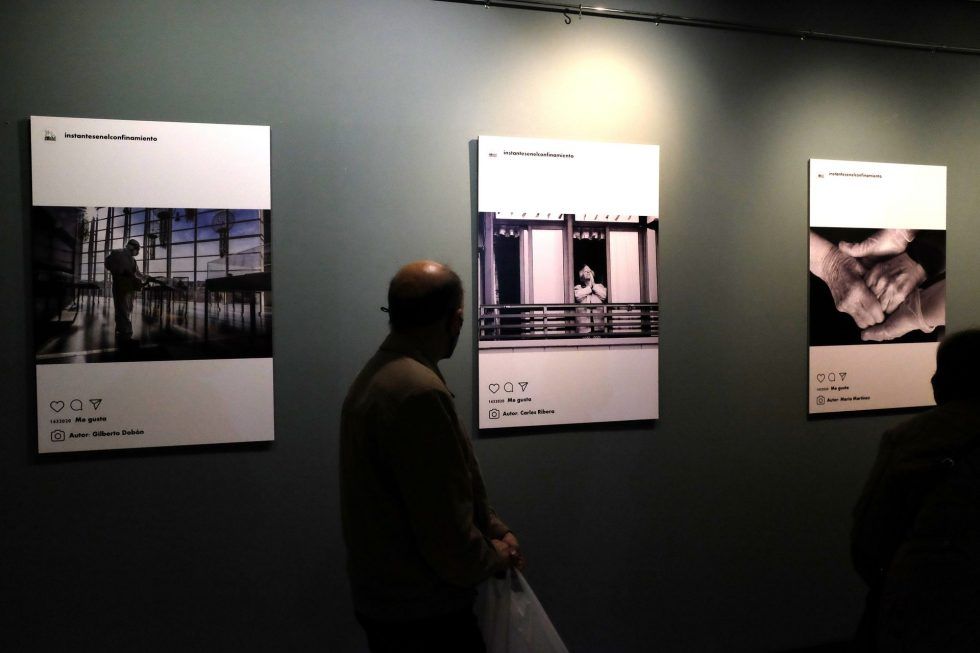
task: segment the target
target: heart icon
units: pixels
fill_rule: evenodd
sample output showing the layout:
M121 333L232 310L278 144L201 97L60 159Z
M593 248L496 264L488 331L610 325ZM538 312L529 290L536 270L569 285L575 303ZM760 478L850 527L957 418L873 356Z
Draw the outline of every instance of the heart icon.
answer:
M497 393L500 387L499 384L493 383L488 385L489 389L492 393Z
M59 412L63 409L65 405L63 401L52 401L49 405L51 409L55 411L55 412Z
M818 382L822 382L825 380L826 376L825 374L821 373L817 375L817 378Z

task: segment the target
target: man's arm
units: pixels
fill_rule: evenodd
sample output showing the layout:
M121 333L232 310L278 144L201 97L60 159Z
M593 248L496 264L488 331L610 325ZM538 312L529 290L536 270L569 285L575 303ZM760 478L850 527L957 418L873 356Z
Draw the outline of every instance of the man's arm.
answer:
M466 436L458 431L453 407L448 396L436 389L409 396L396 411L396 428L384 435L384 451L403 500L417 546L428 565L445 581L461 587L473 587L494 572L512 566L509 556L510 547L487 539L474 523L473 495L471 480L460 439Z
M136 260L135 256L133 256L133 276L141 282L145 282L147 278L140 269L139 264Z

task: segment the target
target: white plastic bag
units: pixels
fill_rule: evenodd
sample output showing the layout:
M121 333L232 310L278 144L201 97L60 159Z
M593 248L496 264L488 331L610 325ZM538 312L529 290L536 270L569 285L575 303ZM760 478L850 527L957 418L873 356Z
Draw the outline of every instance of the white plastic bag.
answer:
M512 569L504 579L491 578L481 587L477 612L488 653L569 653L567 649L526 580L520 572Z

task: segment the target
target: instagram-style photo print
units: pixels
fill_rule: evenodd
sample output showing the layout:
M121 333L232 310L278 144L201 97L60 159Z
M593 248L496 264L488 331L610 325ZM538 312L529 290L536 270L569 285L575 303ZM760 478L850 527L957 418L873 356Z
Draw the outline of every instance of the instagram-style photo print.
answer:
M810 160L809 295L809 413L826 413L924 406L934 403L929 381L934 371L935 351L946 325L946 167L845 161Z
M39 447L41 453L271 440L273 436L272 381L272 272L269 127L35 117L31 119L33 206L31 213L31 272Z
M532 427L547 425L657 419L658 413L659 313L657 263L659 223L658 190L659 148L655 146L491 137L482 136L479 143L478 312L479 421L481 429Z

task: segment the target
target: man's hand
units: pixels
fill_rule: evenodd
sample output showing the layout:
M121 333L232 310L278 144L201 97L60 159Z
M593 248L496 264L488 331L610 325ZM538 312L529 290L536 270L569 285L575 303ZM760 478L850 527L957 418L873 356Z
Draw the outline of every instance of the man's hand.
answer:
M905 252L878 263L865 275L865 282L868 287L876 296L882 308L887 315L893 313L912 291L925 281L926 275L924 268L912 259Z
M495 575L499 577L511 567L522 571L526 566L526 562L521 552L517 539L512 533L508 532L502 539L491 539L490 542L494 547L498 557L498 562L499 566L498 571Z
M526 567L526 560L520 548L519 542L513 532L508 532L503 536L502 541L510 546L511 548L509 555L513 563L514 568L522 572Z
M491 539L490 541L494 548L496 553L496 568L492 575L497 578L504 578L508 569L514 566L513 561L510 554L512 547L504 541L497 539Z
M892 256L905 252L909 244L915 237L915 230L899 229L882 229L873 234L863 241L858 243L840 242L838 246L840 251L855 258L874 256Z

